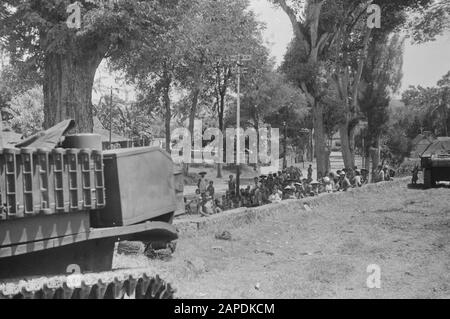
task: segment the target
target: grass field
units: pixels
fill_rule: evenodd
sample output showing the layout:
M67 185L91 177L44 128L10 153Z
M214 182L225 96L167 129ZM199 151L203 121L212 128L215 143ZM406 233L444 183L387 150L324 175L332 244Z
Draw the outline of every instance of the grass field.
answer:
M116 267L149 267L157 270L177 288L177 297L184 298L450 298L450 189L444 188L430 190L408 189L406 183L395 182L338 195L325 196L313 202L310 213L303 209L283 210L276 205L269 207L273 214L268 218L228 230L232 235L232 241L216 240L214 231L188 238L180 238L176 252L169 261L155 261L139 255L131 256L117 255L115 261ZM366 283L368 276L367 267L374 264L381 268L381 289L369 289Z

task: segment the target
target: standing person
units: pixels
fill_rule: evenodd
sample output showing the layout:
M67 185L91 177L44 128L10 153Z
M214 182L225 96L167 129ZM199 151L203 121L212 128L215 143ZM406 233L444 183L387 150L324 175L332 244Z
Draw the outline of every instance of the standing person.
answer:
M233 175L231 175L229 176L228 187L228 191L230 202L234 204L232 206L237 203L236 202L237 197L236 194L236 182Z
M412 173L413 174L412 177L412 183L413 185L417 185L417 184L419 177L418 178L419 170L419 166L416 165L413 170Z
M269 193L272 193L274 186L274 179L272 174L269 174L269 175L266 182L266 186L268 190Z
M209 185L207 188L207 191L214 200L215 191L214 184L214 183L215 182L211 181L210 180Z
M206 193L207 192L208 184L208 183L205 177L207 173L205 172L200 172L199 174L201 177L198 182L198 188L200 192L202 195Z
M260 182L256 182L255 187L255 188L253 191L253 198L252 202L253 206L261 206L263 203L262 185Z
M260 187L260 181L258 177L255 177L254 179L254 183L251 188L251 194L253 197L255 193Z
M228 190L231 196L235 196L236 192L236 182L233 175L230 175L229 177L228 186Z
M385 180L385 176L384 171L382 165L379 165L378 168L376 175L376 181L377 183L382 182Z
M309 182L312 181L313 170L312 165L309 165L308 172L308 180Z

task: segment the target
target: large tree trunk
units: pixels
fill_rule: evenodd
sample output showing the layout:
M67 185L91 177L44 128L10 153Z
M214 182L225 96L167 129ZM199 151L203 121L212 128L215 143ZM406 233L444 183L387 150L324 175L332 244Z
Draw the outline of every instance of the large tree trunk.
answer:
M194 145L194 132L195 118L197 110L198 103L200 92L200 87L199 89L198 87L194 89L192 97L192 102L189 116L189 120L188 129L190 133L191 137L191 145ZM185 163L183 167L183 172L186 177L189 173L189 163Z
M339 128L341 141L342 153L345 168L348 169L353 169L355 166L354 156L352 151L351 144L349 128L348 122L347 122L340 124Z
M165 134L166 150L169 154L171 151L171 122L172 114L171 109L170 90L171 84L172 82L170 77L166 72L164 78L163 98L164 110L165 130Z
M258 116L255 116L255 128L257 136L257 143L256 147L257 153L257 159L255 167L255 171L259 172L260 166L260 135L259 128L260 130L259 124L259 120Z
M44 63L44 83L43 87L44 95L44 128L47 129L66 119L71 119L75 120L76 124L74 131L78 133L93 133L92 91L95 74L98 67L105 53L99 49L93 52L89 52L82 55L74 53L61 54L51 53L46 56Z
M317 178L319 179L324 176L327 171L328 167L328 160L326 142L326 135L324 130L323 111L323 105L315 100L313 108L314 136L316 157L317 167Z

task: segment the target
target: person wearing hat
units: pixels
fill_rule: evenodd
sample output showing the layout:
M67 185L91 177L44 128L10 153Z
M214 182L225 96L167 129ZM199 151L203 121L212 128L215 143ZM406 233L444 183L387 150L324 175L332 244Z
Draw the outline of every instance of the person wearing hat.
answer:
M311 195L313 196L317 196L319 193L319 187L320 183L317 181L314 180L310 183L311 187Z
M296 199L295 194L294 195L295 188L290 185L289 185L285 187L284 199Z
M278 203L282 201L282 198L279 192L277 187L274 187L274 188L270 196L269 197L269 201L272 203Z

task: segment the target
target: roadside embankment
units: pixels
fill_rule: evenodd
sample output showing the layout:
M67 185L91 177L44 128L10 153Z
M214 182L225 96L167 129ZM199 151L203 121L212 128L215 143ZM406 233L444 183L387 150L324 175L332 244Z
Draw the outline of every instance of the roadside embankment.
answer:
M319 206L325 203L336 202L337 204L342 197L355 197L359 194L364 193L378 193L384 191L388 188L395 188L402 184L406 185L410 178L402 178L389 182L374 184L370 184L360 188L351 189L347 192L341 192L329 194L322 194L318 196L299 200L287 200L280 203L266 205L253 208L241 208L223 212L209 217L183 216L175 220L174 224L177 228L180 236L185 238L204 235L207 233L219 232L224 230L236 228L241 226L263 221L269 219L275 215L290 212L302 211Z

